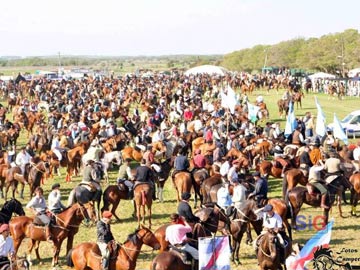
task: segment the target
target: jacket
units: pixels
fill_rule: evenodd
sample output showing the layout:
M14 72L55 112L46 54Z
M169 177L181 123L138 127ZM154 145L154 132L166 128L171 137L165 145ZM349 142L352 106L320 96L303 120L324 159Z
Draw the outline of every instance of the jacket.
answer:
M113 235L110 229L110 225L108 224L107 224L101 220L97 222L97 241L100 242L108 244L111 240L115 240L114 239Z
M187 222L194 223L199 222L199 218L193 215L193 213L191 207L188 202L184 201L181 201L178 206L178 213L179 215L184 217Z
M140 165L136 170L136 174L135 177L136 181L143 182L148 182L152 181L153 175L153 174L150 168L144 165Z

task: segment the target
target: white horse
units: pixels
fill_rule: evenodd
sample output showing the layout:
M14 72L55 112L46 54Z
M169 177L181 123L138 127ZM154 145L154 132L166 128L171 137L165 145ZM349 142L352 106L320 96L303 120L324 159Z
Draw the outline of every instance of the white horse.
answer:
M100 160L102 164L104 173L104 177L107 185L108 184L109 184L108 170L111 166L113 164L117 164L115 165L119 166L122 164L123 160L122 156L121 151L114 151L106 153L105 153L103 158Z

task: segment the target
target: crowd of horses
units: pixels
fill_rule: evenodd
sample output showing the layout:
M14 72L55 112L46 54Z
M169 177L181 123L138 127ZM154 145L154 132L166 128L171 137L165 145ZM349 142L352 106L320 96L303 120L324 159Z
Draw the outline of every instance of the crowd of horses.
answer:
M32 197L35 188L61 168L66 170L65 180L69 182L81 172L83 165L95 152L100 178L104 177L106 184L110 184L108 171L114 164L118 166L127 158L140 163L144 153L139 146L133 143L143 125L156 125L156 115L159 102L157 98L149 98L147 88L154 88L152 80L125 77L118 80L108 78L101 82L89 77L84 81L61 82L43 81L39 92L34 91L40 83L35 81L28 82L20 80L8 86L5 95L13 91L18 92L17 99L8 99L8 107L1 107L0 112L5 130L1 135L1 146L16 145L21 130L26 130L30 147L36 154L23 176L19 167L8 164L8 152L1 150L0 163L0 176L1 190L5 187L5 201L9 187L13 187L13 199L20 183L20 198L27 183ZM160 77L153 79L163 86L159 91L158 97L162 97L167 111L173 99L178 101L185 97L174 93L174 89L181 88L184 94L197 89L193 99L200 98L197 103L191 104L193 118L186 123L185 131L180 136L175 132L163 140L152 142L152 133L143 138L142 146L151 145L156 161L153 168L158 198L162 203L164 186L170 175L174 160L180 150L186 152L191 162L197 148L208 159L205 168L192 172L179 172L172 179L178 203L183 192L194 192L195 207L201 206L196 212L202 222L194 226L193 235L195 242L198 237L209 236L217 232L224 232L224 228L229 228L227 234L231 234L232 260L240 264L240 242L246 232L248 242L252 242L250 227L259 235L262 229L262 223L255 211L258 207L255 201L249 200L238 209L233 209L230 215L217 205L217 191L223 184L223 180L210 158L218 146L215 140L205 141L203 128L223 122L222 117L213 117L201 108L202 96L216 96L216 87L227 84L246 95L251 95L257 87L266 85L267 89L289 88L291 95L289 99L282 99L277 102L281 116L287 113L290 101L300 105L304 94L286 78L281 80L267 77L254 81L235 76L222 78L203 75L197 78L186 78L178 76L165 78ZM116 212L121 200L128 200L128 187L123 183L107 186L101 194L85 188L75 188L76 201L63 212L55 216L55 225L52 229L55 236L52 265L58 264L62 242L67 238L67 263L77 269L100 269L101 259L99 248L93 243L84 243L73 248L74 237L84 219L96 221L100 212L109 209L119 222L120 218ZM110 269L136 269L136 260L143 244L162 251L152 262L152 269L190 269L175 251L169 251L169 244L165 240L166 223L152 233L152 188L150 184L141 184L134 187L134 215L137 219L138 228L123 244L113 243L109 246L111 252ZM250 193L255 184L249 170L256 168L265 177L271 175L275 178L281 178L282 164L266 160L272 155L276 145L286 151L286 144L282 136L275 140L264 138L261 127L256 127L252 136L245 136L241 124L248 121L247 113L242 105L237 105L228 128L222 131L226 140L237 140L224 155L224 159L237 160L244 176L243 183ZM270 203L282 218L291 238L297 215L304 203L320 207L320 199L309 194L306 188L297 185L306 185L307 179L296 162L302 149L296 148L293 161L283 179L283 199L272 198L262 204ZM45 241L44 228L32 223L32 218L24 216L24 212L15 212L21 216L11 219L10 226L16 250L26 236L32 240L28 252L35 248L36 256L40 260L38 249L40 241ZM78 89L72 93L72 100L82 100L91 104L93 99L116 97L123 88L132 90L121 93L121 101L114 109L107 105L100 106L98 111L90 110L85 114L75 105L69 112L60 107L61 98L48 97L50 91L58 92L66 96L68 89ZM336 195L342 196L344 190L350 189L354 215L359 196L360 176L354 169L345 178L338 178L329 189L329 204L334 204ZM270 231L261 243L257 257L261 263L275 267L279 266L278 251L274 246L276 239ZM119 119L126 123L116 129L115 134L100 141L100 153L92 143L97 139L101 127L101 119ZM76 142L70 139L70 132L76 123L87 123L83 130L84 138ZM55 136L60 137L62 157L60 161L51 149L51 143ZM36 103L38 111L24 110L24 96L31 103ZM59 129L45 121L51 118L63 123ZM91 89L92 97L81 97L82 91L96 86L96 90ZM221 111L221 103L217 100L211 103L214 111ZM131 116L128 111L135 105L141 112ZM6 117L6 111L12 111L11 125ZM351 160L347 160L338 152L344 163L353 164ZM203 125L201 129L196 128L199 118ZM144 227L146 214L148 217L148 227ZM287 220L290 215L292 227ZM327 218L330 211L324 210ZM104 203L100 211L101 198ZM174 123L168 122L168 129ZM228 190L232 193L233 185Z

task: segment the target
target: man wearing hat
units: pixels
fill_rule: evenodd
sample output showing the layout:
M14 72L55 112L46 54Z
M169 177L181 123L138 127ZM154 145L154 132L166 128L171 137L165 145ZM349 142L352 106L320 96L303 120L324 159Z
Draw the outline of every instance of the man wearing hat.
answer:
M109 211L105 211L102 213L102 217L97 223L97 243L101 252L102 258L102 270L106 270L108 269L108 265L110 254L110 252L107 247L108 243L114 239L113 235L111 231L110 224L112 213Z
M238 172L240 168L239 160L235 159L237 160L232 161L232 166L229 170L227 175L227 179L230 183L231 182L235 180L238 180Z
M240 183L239 179L237 179L232 181L233 185L234 185L232 199L232 205L237 208L240 209L241 205L246 201L246 192L247 190L245 186Z
M253 197L257 203L258 207L262 207L262 205L263 201L267 199L268 187L267 181L263 178L260 176L260 172L257 171L252 174L252 175L254 178L256 183L255 185L255 189L248 197L249 199Z
M181 196L181 202L179 203L177 211L180 216L184 217L185 220L190 223L196 223L200 221L201 220L197 217L193 215L192 209L190 205L189 206L189 201L191 197L191 194L188 192L183 192Z
M10 236L10 232L9 225L7 224L2 224L0 227L0 264L2 268L5 264L10 263L9 258L13 256L14 254L14 246L12 238Z
M201 154L201 149L196 149L194 153L193 161L194 165L194 170L197 169L201 169L205 167L206 165L206 161L204 155Z
M25 168L27 164L30 164L30 160L33 158L28 154L30 153L26 152L26 147L22 147L21 151L17 154L15 162L17 166L19 166L21 170L21 172L25 177Z
M261 210L264 212L263 219L263 231L256 241L256 255L259 241L263 234L270 230L275 232L277 237L279 241L280 255L280 259L281 263L285 264L285 244L284 239L285 241L286 239L289 244L289 240L286 234L283 225L283 221L281 217L276 213L275 213L272 205L268 204Z
M60 185L59 183L56 183L52 185L52 191L49 193L48 198L48 207L50 211L54 214L58 214L63 211L66 207L62 204L61 200Z
M310 148L309 145L305 145L304 148L303 152L300 154L299 159L300 163L300 167L299 167L302 171L303 172L305 177L308 177L308 173L311 166L312 167L313 164L312 164L309 153L310 152Z

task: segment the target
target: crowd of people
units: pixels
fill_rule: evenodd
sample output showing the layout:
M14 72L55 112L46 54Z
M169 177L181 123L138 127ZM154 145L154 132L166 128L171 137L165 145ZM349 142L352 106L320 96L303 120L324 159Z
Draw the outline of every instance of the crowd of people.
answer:
M20 126L26 126L28 113L39 113L44 107L47 115L36 124L33 146L29 143L17 154L13 144L7 149L10 164L21 167L21 172L25 175L27 166L36 152L36 146L41 136L48 134L51 140L49 144L54 158L60 162L63 157L63 149L70 148L80 142L90 141L90 147L101 147L101 142L122 132L127 133L128 145L142 149L142 158L134 175L131 171L132 158L124 160L119 170L118 183L125 183L129 191L129 199L133 196L134 182L148 182L152 185L153 199L156 199L153 165L158 162L151 145L155 142L173 140L185 142L188 135L193 134L204 139L205 148L189 150L189 145L184 146L174 157L172 178L179 172L201 169L212 164L215 171L220 173L224 184L217 192L217 204L226 210L230 205L240 209L241 204L248 199L255 199L265 214L264 227L272 229L282 229L281 217L273 213L271 206L261 204L268 199L267 177L256 171L251 174L255 180L255 189L247 195L248 190L241 182L245 180L244 174L255 168L261 160L262 153L251 154L252 147L266 139L273 145L271 152L283 169L283 173L290 167L293 157L285 152L285 146L290 143L297 148L304 147L300 157L300 167L305 170L313 187L318 189L322 195L321 207L328 209L325 200L327 190L318 172L324 169L331 174L341 173L340 159L345 158L359 161L360 143L353 151L351 156L341 157L331 154L336 152L339 143L330 133L322 138L315 137L314 126L314 118L309 111L300 119L294 133L286 139L278 123L268 122L262 128L246 116L248 98L246 94L237 96L237 107L233 114L220 105L220 93L233 84L234 78L229 76L192 75L188 77L180 73L174 72L169 75L161 73L148 77L125 76L117 79L111 78L104 80L90 78L68 81L49 81L41 79L23 85L8 85L3 88L4 93L19 106L17 113L19 123L12 123L8 118L1 119L3 128L8 130ZM171 224L166 231L166 238L173 247L189 252L196 261L199 256L197 250L189 243L188 234L192 229L191 224L200 221L193 213L189 203L190 193L183 193L178 208L178 213L170 214ZM48 228L52 221L48 213L57 214L66 208L61 202L60 185L53 184L47 204L41 187L36 188L35 195L27 205L36 217L35 223L45 223L47 239L51 242L52 236ZM97 225L98 242L103 258L103 268L107 269L109 254L105 246L114 238L110 229L111 212L105 211ZM92 164L96 162L96 156L88 160L83 169L83 182L91 183L98 189L102 188L93 172ZM246 168L240 165L239 159L226 155L232 148L247 153L251 165ZM6 242L7 229L0 226L0 232ZM233 186L233 193L229 194L229 185ZM93 125L98 123L99 126L95 133ZM325 154L332 155L325 160ZM6 252L12 252L10 247ZM0 258L3 253L0 248Z

